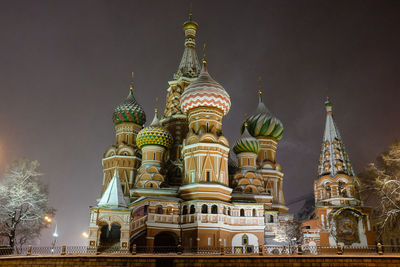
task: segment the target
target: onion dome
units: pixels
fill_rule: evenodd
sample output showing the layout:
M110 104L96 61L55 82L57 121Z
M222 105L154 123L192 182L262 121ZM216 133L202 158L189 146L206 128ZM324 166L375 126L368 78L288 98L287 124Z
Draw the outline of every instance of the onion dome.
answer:
M233 149L236 155L237 154L244 152L252 152L257 154L260 150L260 144L258 140L252 136L250 134L247 129L247 123L245 123L245 127L244 131L239 139L238 139L233 148Z
M173 138L169 132L162 126L158 118L158 112L156 108L154 118L150 126L144 128L140 131L139 132L136 139L136 143L140 150L143 146L149 145L157 145L162 146L168 149L171 145L173 140Z
M145 113L143 109L136 101L133 95L133 83L131 82L129 95L128 96L123 102L114 109L113 116L113 121L115 125L126 122L131 122L140 125L144 125L146 121L146 118Z
M256 113L247 118L246 121L248 124L248 130L250 134L254 137L270 137L275 139L279 141L282 137L283 133L283 125L281 121L277 118L271 114L271 113L262 101L262 97L261 96L263 92L259 91L259 103L257 108ZM242 131L244 131L244 126L242 126Z
M226 115L229 111L231 104L230 97L223 87L211 77L207 70L206 63L203 59L203 67L201 72L198 78L189 85L185 90L181 96L181 110L185 113L192 109L199 107L211 107L219 109Z

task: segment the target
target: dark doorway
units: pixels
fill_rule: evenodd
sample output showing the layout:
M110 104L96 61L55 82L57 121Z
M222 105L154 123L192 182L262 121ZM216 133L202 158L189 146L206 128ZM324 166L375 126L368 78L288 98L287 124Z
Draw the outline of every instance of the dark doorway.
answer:
M104 225L101 227L100 244L99 250L102 251L108 251L119 250L120 248L120 239L121 235L120 226L116 224L112 224L110 230L108 226L109 225Z
M176 253L177 249L178 242L178 238L176 234L172 232L170 232L164 231L166 232L161 232L156 235L154 239L154 253L172 253L172 252Z
M135 235L130 241L130 250L132 253L132 248L135 243L136 245L136 252L139 253L145 253L149 251L147 251L146 236L146 230L143 231Z

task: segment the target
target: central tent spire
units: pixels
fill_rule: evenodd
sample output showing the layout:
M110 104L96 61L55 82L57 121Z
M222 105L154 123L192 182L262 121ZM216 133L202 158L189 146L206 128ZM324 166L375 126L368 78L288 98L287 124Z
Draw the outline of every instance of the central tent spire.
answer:
M193 15L192 13L192 9L190 6L189 15L189 20L183 24L183 30L185 34L185 41L184 43L185 47L183 55L177 71L174 75L174 79L177 80L182 77L191 78L196 78L199 76L201 68L199 60L195 49L196 45L196 35L198 28L198 23L192 20Z

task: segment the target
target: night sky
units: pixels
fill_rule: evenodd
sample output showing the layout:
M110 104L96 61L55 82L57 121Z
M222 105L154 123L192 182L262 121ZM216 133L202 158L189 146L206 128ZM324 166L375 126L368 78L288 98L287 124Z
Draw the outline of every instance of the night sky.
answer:
M149 123L152 119L156 96L160 97L159 108L163 110L168 82L176 71L184 49L184 36L181 27L188 16L189 1L17 1L0 1L0 173L14 159L22 157L39 160L44 177L50 188L50 202L57 210L56 218L60 235L59 244L86 244L80 233L87 230L89 219L89 206L94 205L99 197L103 178L101 160L104 152L114 141L114 127L111 119L113 108L127 97L131 71L135 72L135 97L144 108ZM399 108L400 90L400 1L275 1L193 1L193 19L199 23L197 50L200 57L202 43L207 42L208 71L231 95L232 107L223 122L224 132L232 146L239 135L239 128L245 113L254 113L257 102L257 78L261 74L264 103L283 122L285 129L284 135L278 146L277 160L283 166L285 199L289 201L312 191L312 183L317 177L317 167L325 120L324 100L329 96L334 108L334 115L356 173L400 136ZM48 245L50 232L46 230L40 245Z

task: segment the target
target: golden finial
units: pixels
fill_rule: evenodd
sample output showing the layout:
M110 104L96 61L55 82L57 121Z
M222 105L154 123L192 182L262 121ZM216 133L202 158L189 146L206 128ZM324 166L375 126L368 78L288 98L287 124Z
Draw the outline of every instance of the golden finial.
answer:
M189 21L192 21L192 2L190 2L189 11Z
M248 123L249 122L245 121L244 125L247 130L248 124Z
M262 101L262 93L261 86L262 78L260 75L258 78L258 90L259 100Z
M207 62L206 59L206 43L203 43L203 57L202 62L204 65L205 67Z
M134 72L131 72L131 76L130 89L131 93L133 91L134 87L133 83L134 79Z
M158 116L158 108L154 108L156 109L154 111L156 116Z

